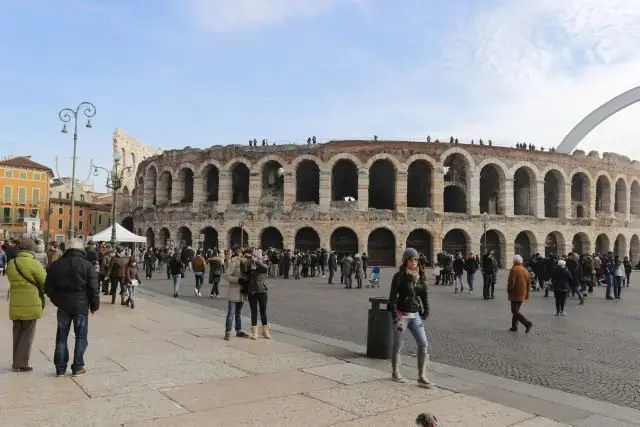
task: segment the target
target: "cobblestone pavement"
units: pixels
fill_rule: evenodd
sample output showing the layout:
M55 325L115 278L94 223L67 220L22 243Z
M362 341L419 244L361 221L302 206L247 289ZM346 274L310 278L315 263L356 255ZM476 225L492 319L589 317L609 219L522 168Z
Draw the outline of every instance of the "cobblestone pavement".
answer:
M431 317L427 320L427 332L430 343L429 351L432 360L572 393L640 409L640 293L632 287L623 289L622 301L608 301L604 299L604 288L598 288L584 306L578 306L576 298L569 298L567 305L568 317L554 317L555 309L552 297L545 299L541 293L534 293L530 302L524 305L522 312L535 323L532 334L509 332L510 314L505 291L506 271L499 274L495 301L482 301L481 283L473 296L453 293L453 288L430 286ZM387 296L392 270L384 270L381 289L344 290L340 284L328 285L326 279L314 278L306 280L270 280L268 311L270 320L278 324L359 344L366 344L367 313L369 296ZM183 282L180 298L226 310L226 301L195 297L193 293L193 274L189 272ZM172 294L172 284L158 277L144 286L165 294ZM404 352L413 353L416 348L409 335ZM222 284L221 294L225 296L226 286ZM479 274L475 283L481 282Z

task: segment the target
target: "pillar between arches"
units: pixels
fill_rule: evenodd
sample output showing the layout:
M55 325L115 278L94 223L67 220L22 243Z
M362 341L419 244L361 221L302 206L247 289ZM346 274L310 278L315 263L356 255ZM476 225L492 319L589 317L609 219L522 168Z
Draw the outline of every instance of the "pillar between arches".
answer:
M250 172L249 183L249 205L248 207L251 212L256 212L260 200L262 196L262 185L261 174L257 172Z
M227 170L219 170L218 198L218 212L224 212L228 207L231 203L232 197L232 186L230 174Z
M407 183L408 175L406 171L396 171L395 206L397 212L406 214L407 210Z
M535 217L540 218L544 218L545 216L544 201L545 197L544 188L544 180L538 180L536 186L537 184L536 191L536 199L534 202L534 206L535 212L533 213Z
M468 184L467 193L467 199L469 204L470 204L467 208L467 212L471 215L480 215L480 205L479 207L480 199L480 172L475 173Z
M200 204L206 201L206 197L204 189L204 181L202 175L198 175L194 177L193 188L193 199L192 208L196 211L200 209Z
M296 178L294 173L290 172L285 172L284 177L284 182L283 189L284 193L283 198L283 212L291 212L293 205L296 195Z
M368 212L369 206L369 199L368 195L369 189L369 170L358 170L358 210L364 212Z
M436 212L444 212L444 178L442 172L443 165L441 162L437 162L432 175L432 209Z
M508 217L515 217L514 208L514 197L513 178L507 178L504 183L505 189L505 215Z
M320 213L327 213L330 211L331 197L331 174L327 172L320 170L319 196L319 209Z

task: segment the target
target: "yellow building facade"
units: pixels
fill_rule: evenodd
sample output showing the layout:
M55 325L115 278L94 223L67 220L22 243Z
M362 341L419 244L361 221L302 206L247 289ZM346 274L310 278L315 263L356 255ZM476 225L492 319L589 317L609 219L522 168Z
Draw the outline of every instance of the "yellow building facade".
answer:
M25 232L31 237L40 237L48 240L45 230L48 230L49 204L49 188L53 173L50 168L33 161L29 156L19 156L0 161L0 230L0 239L22 238Z

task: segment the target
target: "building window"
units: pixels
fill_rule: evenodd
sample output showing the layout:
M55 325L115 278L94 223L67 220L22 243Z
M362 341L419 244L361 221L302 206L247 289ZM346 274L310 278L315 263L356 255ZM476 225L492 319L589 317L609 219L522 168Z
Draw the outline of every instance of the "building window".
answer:
M70 198L70 194L68 193L66 193L66 199L69 199Z
M102 215L98 214L98 225L101 225L102 223Z
M11 203L12 193L12 187L8 185L6 185L4 186L4 190L3 201L6 203Z
M83 194L81 194L80 197L80 201L83 202L85 201L85 198Z
M26 204L26 188L24 187L19 187L18 190L18 203L21 204Z
M58 198L61 199L62 199L62 192L58 192Z
M3 209L2 222L5 223L9 223L11 222L12 214L11 210L13 210L9 207L4 207Z
M62 219L59 219L58 222L58 229L62 229L63 227L63 223Z
M35 173L34 171L33 178L34 180L39 181L41 180L41 174L39 173Z
M24 221L25 213L25 209L23 208L18 208L18 220L19 222L23 222Z
M19 178L22 180L26 180L27 178L27 173L25 172L20 172L19 174Z
M79 221L79 230L83 230L83 221L81 221L83 220Z
M83 209L79 209L79 216L82 217L84 213Z
M35 204L40 204L40 189L38 188L33 188L32 191L32 203Z
M59 215L63 215L64 211L63 207L59 207L58 209L58 213Z
M10 170L5 170L4 174L5 178L12 178L13 176L12 171Z
M31 212L31 218L38 218L39 216L39 210L37 209L32 209Z

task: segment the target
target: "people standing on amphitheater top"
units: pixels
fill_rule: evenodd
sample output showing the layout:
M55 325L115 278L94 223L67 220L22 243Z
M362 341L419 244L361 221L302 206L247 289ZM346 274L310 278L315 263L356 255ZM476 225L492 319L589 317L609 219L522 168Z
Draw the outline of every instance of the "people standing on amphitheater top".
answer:
M408 329L412 334L417 344L418 374L417 384L425 388L431 388L434 384L426 378L425 373L426 364L428 356L427 352L428 344L423 322L429 315L429 304L425 270L418 264L419 254L414 248L407 248L404 252L402 258L402 265L392 278L389 300L389 306L395 326L394 330L392 360L392 379L397 382L406 382L400 372L401 361L400 354L403 343L403 332Z

